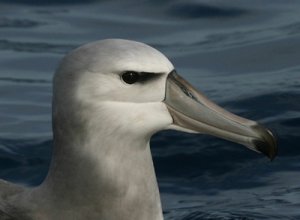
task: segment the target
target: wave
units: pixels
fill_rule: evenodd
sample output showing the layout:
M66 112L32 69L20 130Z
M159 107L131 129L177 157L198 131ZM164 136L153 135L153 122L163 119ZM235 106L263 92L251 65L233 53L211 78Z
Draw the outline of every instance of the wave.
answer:
M60 45L47 43L39 42L31 43L33 42L20 42L8 40L0 40L0 50L10 50L22 52L41 53L49 52L54 53L60 54L64 54L72 49L73 49L78 45Z
M0 2L5 3L15 3L20 4L37 5L51 5L68 4L83 4L95 2L97 2L100 0L0 0Z
M220 7L207 4L199 3L179 3L181 4L176 4L172 6L169 10L169 13L174 16L184 18L226 18L239 17L249 13L249 10L239 8L229 7Z

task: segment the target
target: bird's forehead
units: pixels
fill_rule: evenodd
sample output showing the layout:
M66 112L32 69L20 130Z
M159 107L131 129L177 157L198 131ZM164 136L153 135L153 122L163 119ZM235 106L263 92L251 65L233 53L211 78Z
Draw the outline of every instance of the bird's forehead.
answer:
M107 72L116 72L128 70L138 71L155 72L170 72L173 68L173 66L169 60L161 53L157 50L145 44L126 40L111 39L109 40L105 40L99 41L82 46L72 52L66 59L72 60L73 68L75 64L80 69L85 68L90 71L94 71L96 72L100 71L104 73Z

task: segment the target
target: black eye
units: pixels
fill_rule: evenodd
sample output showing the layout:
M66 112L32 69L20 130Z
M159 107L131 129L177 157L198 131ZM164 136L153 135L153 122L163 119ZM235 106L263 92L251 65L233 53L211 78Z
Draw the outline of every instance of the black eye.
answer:
M128 84L132 84L138 81L139 79L139 74L136 72L130 71L128 71L124 73L123 72L122 77L121 75L123 81Z

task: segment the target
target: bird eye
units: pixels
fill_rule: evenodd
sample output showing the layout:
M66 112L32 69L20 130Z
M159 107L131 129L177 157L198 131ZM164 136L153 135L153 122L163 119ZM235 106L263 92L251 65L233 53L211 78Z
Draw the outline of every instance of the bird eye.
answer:
M136 72L130 71L128 71L124 73L123 72L122 77L121 75L123 81L128 84L132 84L138 81L139 79L139 74Z

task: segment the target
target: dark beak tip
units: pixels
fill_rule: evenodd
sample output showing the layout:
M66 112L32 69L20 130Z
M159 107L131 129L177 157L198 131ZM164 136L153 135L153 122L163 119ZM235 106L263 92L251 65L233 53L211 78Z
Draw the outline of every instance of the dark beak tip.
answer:
M272 162L277 155L278 151L277 140L277 136L275 131L273 129L272 131L269 129L260 124L255 124L257 125L253 126L253 130L258 134L257 138L253 139L252 142L256 150L267 156Z
M277 143L274 137L272 135L272 139L268 139L273 141L270 142L268 141L255 140L253 141L255 146L258 151L265 155L272 161L274 160L278 153L278 150Z
M273 152L267 155L271 162L274 160L278 153L278 149L277 146L276 146Z
M278 138L277 133L273 130L268 130L269 135L272 141L271 142L271 147L273 150L269 157L272 162L274 159L278 154L278 140L277 142Z

